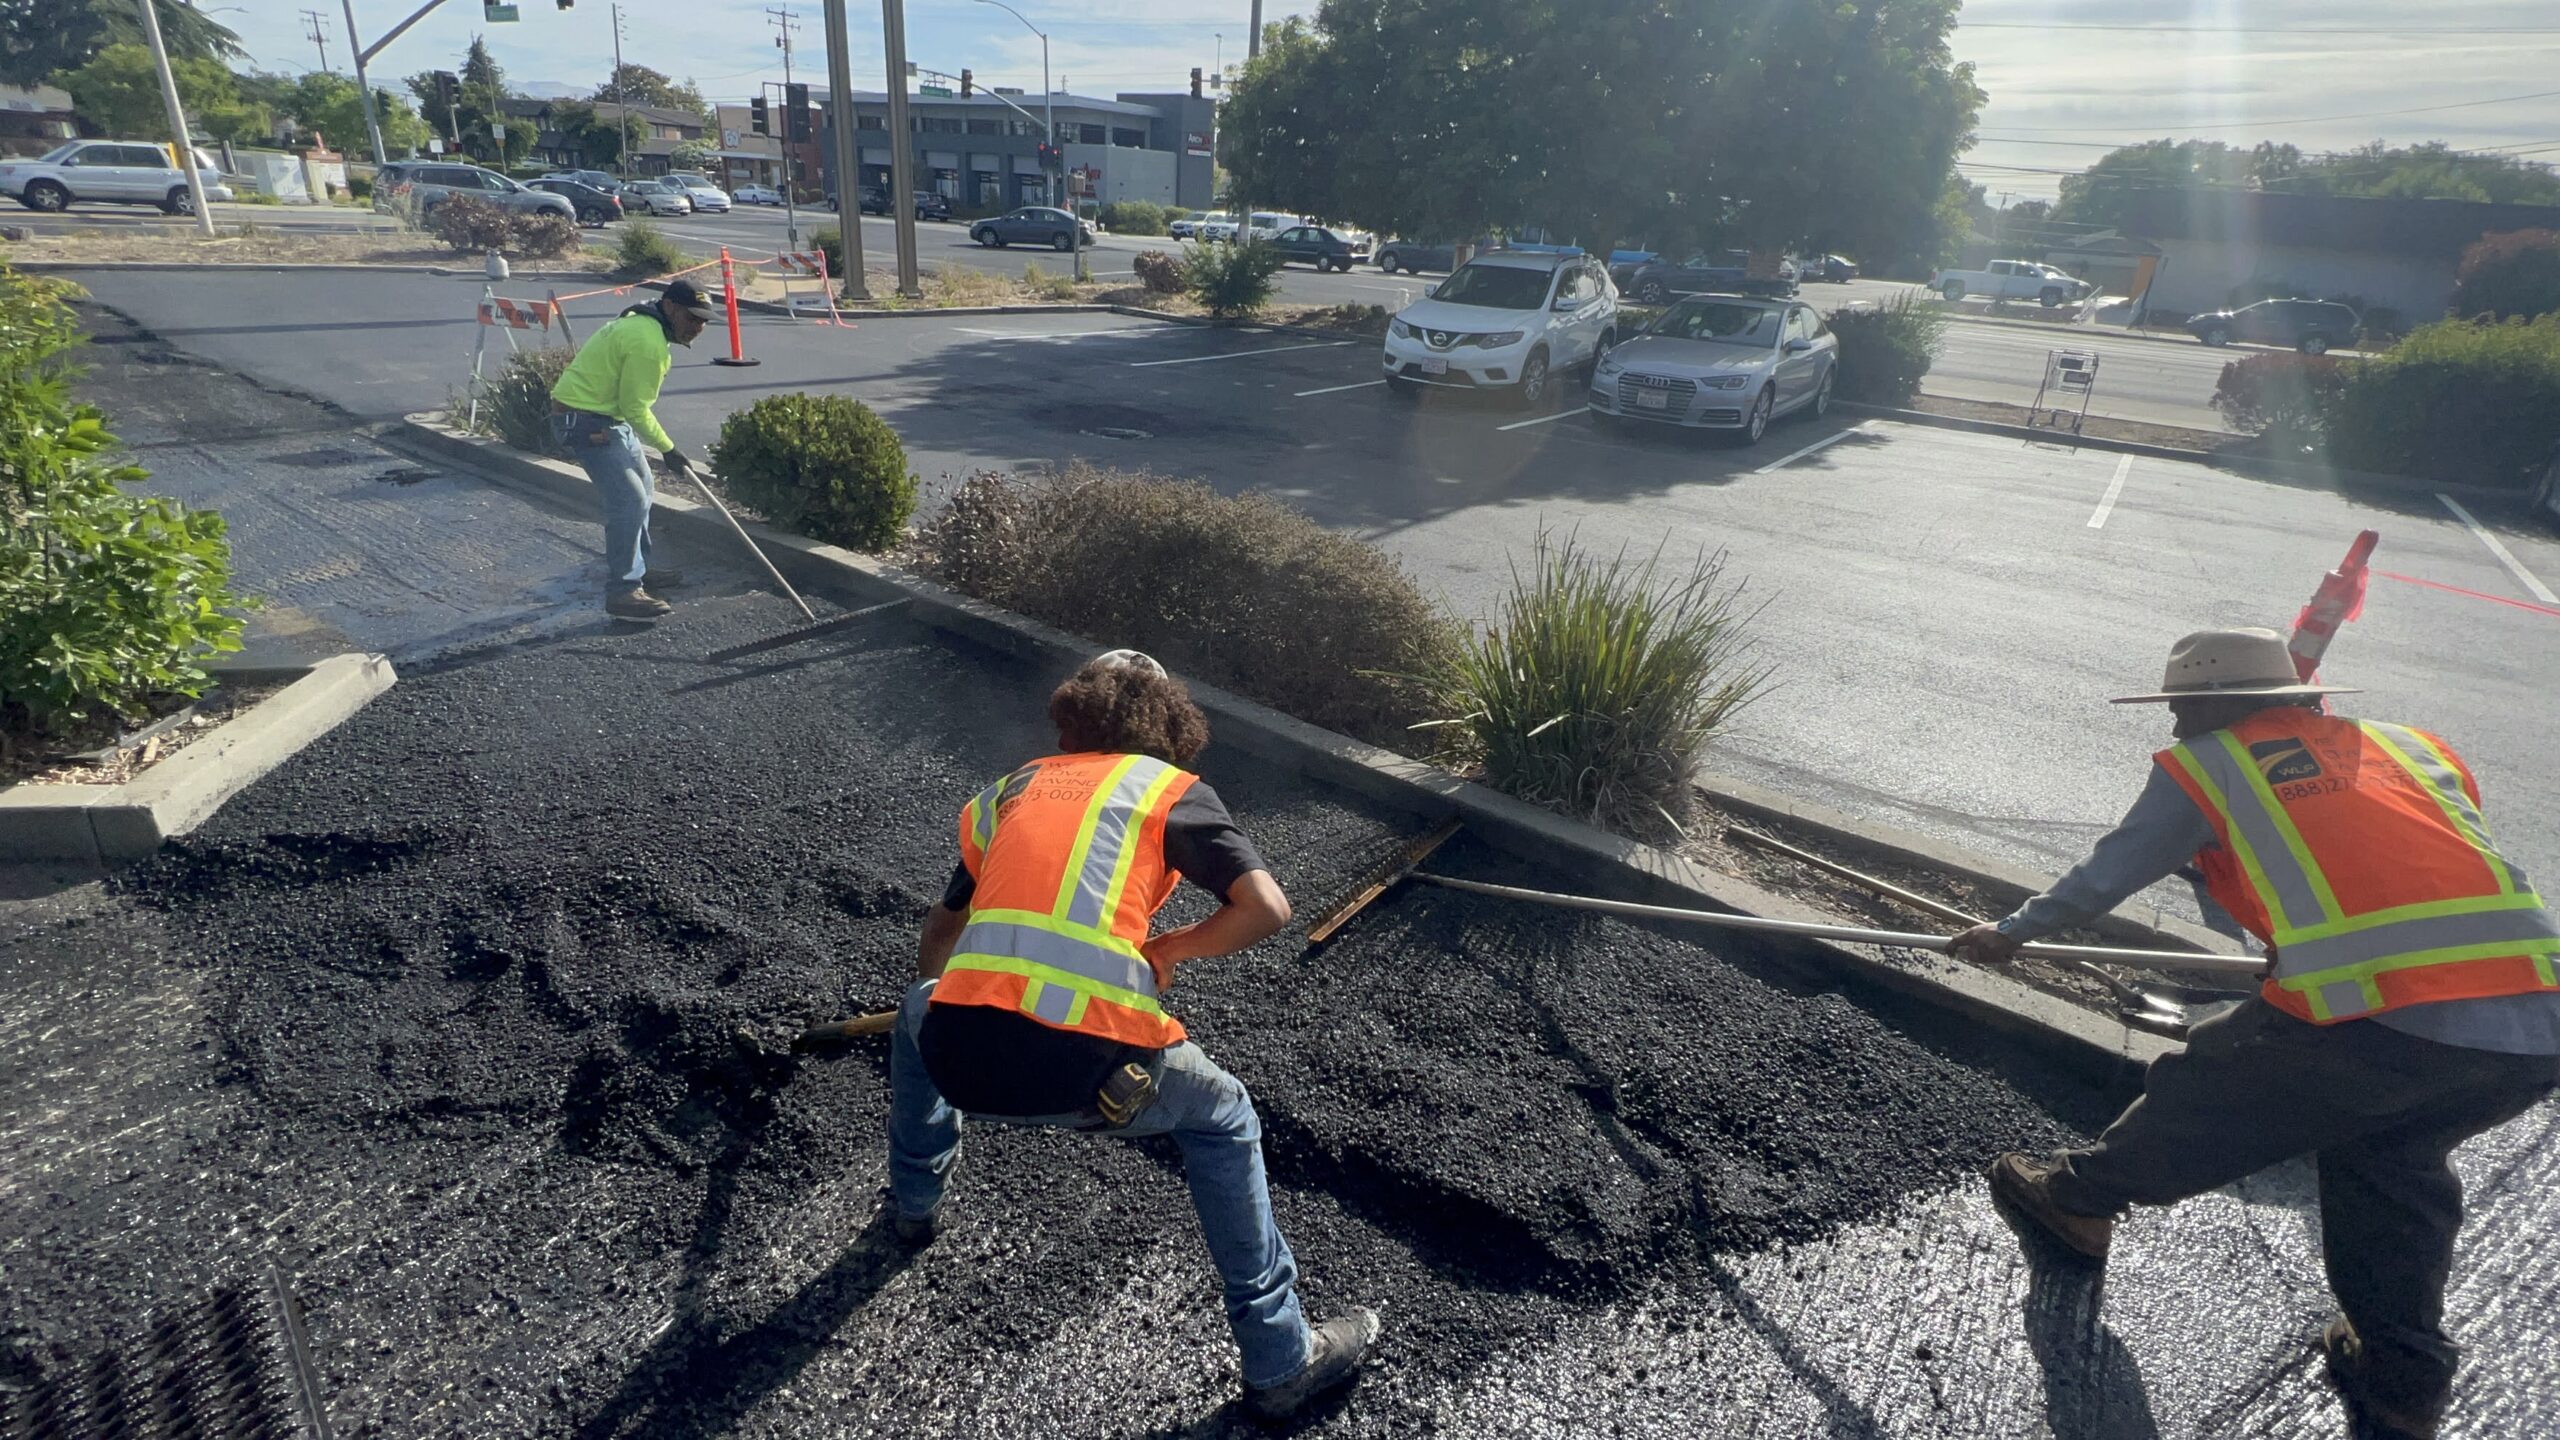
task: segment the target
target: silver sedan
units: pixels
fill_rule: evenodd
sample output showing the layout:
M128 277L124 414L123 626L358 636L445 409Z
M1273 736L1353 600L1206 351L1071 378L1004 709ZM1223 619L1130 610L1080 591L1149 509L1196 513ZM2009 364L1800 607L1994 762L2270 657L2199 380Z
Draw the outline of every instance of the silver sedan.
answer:
M1784 301L1696 295L1676 303L1602 358L1594 369L1589 399L1591 422L1604 428L1632 420L1738 432L1745 444L1758 443L1774 418L1801 410L1818 417L1827 412L1836 379L1838 340L1809 305Z

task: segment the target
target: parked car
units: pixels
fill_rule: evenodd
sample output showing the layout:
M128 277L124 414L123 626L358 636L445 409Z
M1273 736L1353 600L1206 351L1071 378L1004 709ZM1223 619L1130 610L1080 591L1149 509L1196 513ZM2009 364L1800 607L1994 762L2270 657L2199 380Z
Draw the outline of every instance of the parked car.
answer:
M1209 212L1195 210L1170 220L1167 227L1170 237L1179 240L1189 240L1197 238L1201 225L1212 217Z
M1522 407L1535 408L1547 402L1556 372L1579 372L1595 364L1616 341L1617 294L1601 264L1587 257L1506 253L1477 256L1391 320L1381 359L1390 390L1412 395L1425 386L1505 390Z
M735 190L732 197L735 203L741 205L782 206L786 201L780 189L761 185L747 185Z
M2290 298L2270 299L2234 309L2190 316L2185 327L2206 345L2221 346L2235 341L2290 346L2305 354L2319 355L2336 346L2353 346L2361 330L2361 318L2352 308L2339 302Z
M912 192L916 219L946 222L953 220L953 207L949 198L937 192Z
M1857 278L1861 272L1857 263L1837 254L1828 254L1800 264L1800 277L1830 283L1846 283Z
M682 187L697 212L712 213L727 213L732 207L732 197L706 176L698 172L672 172L663 178Z
M685 216L693 213L694 205L689 192L679 184L665 178L648 178L629 182L621 193L627 209L637 206L653 216Z
M539 178L545 179L574 181L611 194L619 194L625 183L621 179L601 170L584 169L556 171Z
M1278 212L1252 212L1248 226L1250 237L1258 241L1274 238L1283 230L1309 223L1306 217Z
M575 207L575 217L581 226L599 226L624 218L624 209L619 196L575 180L556 177L547 177L526 182L527 188L562 196Z
M1232 212L1212 211L1202 217L1195 232L1195 238L1214 241L1233 240L1238 227L1236 215Z
M1375 248L1375 262L1382 271L1394 273L1400 270L1412 273L1431 271L1447 272L1455 268L1455 244L1433 244L1394 238Z
M1951 302L1973 295L1995 299L2035 299L2048 308L2087 297L2093 287L2088 283L2052 265L2022 260L1993 260L1984 270L1941 270L1930 280L1930 287Z
M1641 262L1627 270L1626 291L1641 303L1659 305L1683 295L1715 293L1787 297L1796 294L1800 277L1795 262L1782 258L1758 275L1753 274L1748 251L1729 250L1676 261L1658 258Z
M999 248L1015 243L1044 244L1062 252L1094 244L1092 229L1065 210L1039 206L1031 206L977 221L970 230L970 238L983 246Z
M1282 230L1267 242L1287 260L1312 264L1319 272L1329 269L1346 272L1355 264L1366 262L1371 254L1367 236L1322 226L1301 225Z
M191 214L194 201L185 175L164 146L144 141L80 140L57 146L35 159L0 162L0 190L30 210L58 213L75 203L150 204L172 214ZM198 149L192 153L208 201L227 202L235 198L210 157Z
M880 187L867 185L860 188L858 195L859 213L889 215L892 210L886 191Z
M376 175L373 208L381 213L406 208L423 220L452 195L465 193L515 211L556 213L575 222L579 217L570 198L544 190L532 189L509 178L477 166L437 162L405 161L384 165Z
M1592 424L1606 429L1628 419L1737 432L1744 444L1757 444L1774 418L1801 410L1818 417L1827 412L1835 382L1839 343L1811 306L1778 300L1699 296L1679 301L1601 359L1593 372L1588 403Z

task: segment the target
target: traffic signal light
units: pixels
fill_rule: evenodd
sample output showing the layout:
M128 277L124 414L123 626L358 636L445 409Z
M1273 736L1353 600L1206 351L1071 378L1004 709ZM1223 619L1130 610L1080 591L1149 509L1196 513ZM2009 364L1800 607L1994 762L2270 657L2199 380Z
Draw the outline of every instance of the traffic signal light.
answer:
M437 103L449 111L458 103L459 79L453 72L439 71L434 73L434 86Z
M1042 143L1038 148L1037 156L1040 167L1045 171L1056 170L1062 168L1062 155L1058 146L1048 143Z
M575 0L557 0L557 8L562 11L567 11L574 8Z
M1204 79L1202 67L1193 67L1190 74L1190 93L1192 98L1203 98L1203 89Z
M771 135L769 100L760 94L750 101L750 128L753 133L760 135Z
M809 109L810 87L804 83L794 82L786 87L786 127L787 139L795 144L813 139L813 127Z
M962 98L969 98L973 95L974 85L972 71L965 67L960 73L960 94Z

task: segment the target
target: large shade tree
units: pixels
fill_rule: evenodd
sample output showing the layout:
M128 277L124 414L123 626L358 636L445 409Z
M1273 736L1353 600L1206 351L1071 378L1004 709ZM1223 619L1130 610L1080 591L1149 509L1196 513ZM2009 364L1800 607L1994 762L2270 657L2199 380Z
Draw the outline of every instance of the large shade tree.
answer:
M165 103L152 53L141 44L116 44L101 49L85 64L56 78L72 98L76 114L103 133L113 137L159 139L168 137ZM265 131L269 116L261 105L242 99L233 73L218 61L202 58L172 58L172 74L192 128L220 140L246 140Z
M148 45L136 0L0 0L0 83L26 87L51 82L55 75L84 67L113 44ZM228 63L246 57L236 33L181 0L154 0L165 42L174 61L197 60Z

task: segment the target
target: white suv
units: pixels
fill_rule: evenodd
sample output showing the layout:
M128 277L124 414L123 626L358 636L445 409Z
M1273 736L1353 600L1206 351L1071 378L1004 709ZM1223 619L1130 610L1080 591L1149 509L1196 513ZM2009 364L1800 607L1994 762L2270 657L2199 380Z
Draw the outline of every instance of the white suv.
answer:
M36 212L60 212L75 202L149 204L176 215L191 212L193 200L184 172L177 167L165 146L145 141L83 140L62 144L36 160L0 164L0 191ZM192 153L208 200L226 202L234 198L210 157L198 149Z
M1410 396L1425 386L1505 390L1524 408L1545 404L1557 372L1588 372L1617 340L1617 291L1602 263L1579 254L1498 252L1474 258L1391 320L1382 361L1389 389Z

